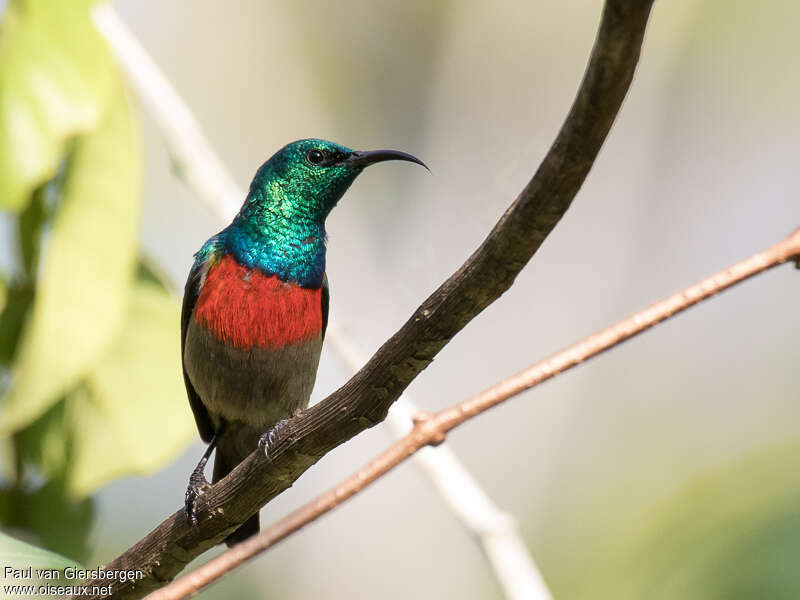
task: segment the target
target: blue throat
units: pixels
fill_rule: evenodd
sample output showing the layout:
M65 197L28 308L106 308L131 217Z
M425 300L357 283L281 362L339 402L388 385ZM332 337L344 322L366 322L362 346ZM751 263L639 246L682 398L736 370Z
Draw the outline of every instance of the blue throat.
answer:
M250 268L256 268L268 275L274 275L284 281L293 283L308 288L318 288L322 285L326 262L326 233L323 225L314 223L294 223L292 230L283 229L275 224L269 225L252 219L244 218L240 214L229 227L220 234L221 250L225 253L231 254L240 264Z
M322 284L325 272L326 236L324 223L327 216L363 168L359 163L354 166L342 161L324 165L310 160L308 153L313 151L326 156L347 156L351 151L347 148L320 140L308 139L288 144L260 167L252 181L248 195L240 211L229 227L207 242L197 256L197 261L202 262L212 254L230 254L241 264L306 288L319 288Z

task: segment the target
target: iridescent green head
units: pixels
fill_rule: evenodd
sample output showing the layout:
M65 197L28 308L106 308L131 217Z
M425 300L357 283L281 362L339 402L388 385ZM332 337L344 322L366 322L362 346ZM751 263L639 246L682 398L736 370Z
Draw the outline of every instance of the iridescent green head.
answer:
M390 160L403 160L426 166L420 160L409 154L393 150L358 151L327 141L316 139L306 139L290 143L281 149L259 168L251 184L248 196L239 214L229 228L220 235L217 243L224 243L223 251L231 252L241 263L305 286L317 286L321 284L325 263L325 219L357 176L369 165Z
M305 139L288 144L271 157L258 171L253 179L244 211L250 204L253 209L279 210L287 219L311 219L322 223L354 180L368 165L387 160L404 160L422 164L420 160L408 154L391 150L360 152L328 141L316 139Z

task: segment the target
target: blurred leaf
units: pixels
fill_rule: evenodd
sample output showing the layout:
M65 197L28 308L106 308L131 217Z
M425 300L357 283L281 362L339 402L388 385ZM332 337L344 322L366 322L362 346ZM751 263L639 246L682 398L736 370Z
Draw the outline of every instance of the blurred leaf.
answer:
M19 529L36 536L37 541L50 548L78 560L85 560L89 555L88 537L93 515L93 501L85 498L76 498L67 491L66 484L73 462L75 439L83 433L70 412L71 403L89 395L84 385L72 392L69 401L60 401L32 424L14 435L16 451L24 466L36 465L47 482L31 493L27 482L30 478L18 479L10 490L0 491L0 520L5 526Z
M4 305L0 314L0 366L8 365L13 359L24 322L34 296L34 286L28 283L17 283L11 285L4 290Z
M18 224L18 233L24 271L30 280L34 280L36 276L38 265L41 242L41 234L46 215L44 198L45 186L43 185L36 189L29 203L19 215Z
M24 332L13 373L12 386L4 401L0 433L6 434L30 423L43 413L80 380L81 376L97 362L120 331L127 305L136 258L139 211L139 171L137 142L128 105L120 86L102 125L95 131L77 140L65 179L63 203L55 217L44 252L42 272L29 327Z
M8 288L8 282L6 276L0 271L0 312L1 314L4 310L7 302Z
M36 273L38 266L42 229L46 219L46 214L44 198L45 194L45 186L40 186L34 193L31 200L19 216L18 223L19 244L22 257L23 275L19 277L9 287L3 280L2 300L0 304L0 366L8 366L14 357L24 322L34 297Z
M76 556L75 540L82 540L80 522L88 528L91 511L76 501L119 475L150 472L160 467L194 438L194 427L184 404L179 358L178 305L155 272L141 264L123 331L97 366L79 385L32 423L17 433L24 461L35 466L47 480L64 481L61 500L50 490L50 502L66 511L85 513L85 519L77 519L75 515L66 520L74 526L66 537L73 545L55 546L60 542L52 536L65 528L41 522L38 513L22 518L0 509L0 521L37 532L52 531L51 535L41 537L66 554ZM58 513L51 506L50 513Z
M68 476L68 491L77 496L86 495L119 476L152 472L170 460L195 437L194 423L184 401L185 392L181 375L179 339L179 309L177 301L161 287L142 280L135 287L128 320L122 334L87 377L86 386L90 394L72 407L75 422L80 428L80 435L76 437L72 464Z
M99 360L72 391L19 433L25 463L35 465L47 479L64 479L66 494L72 498L82 498L118 476L151 472L160 467L188 444L195 436L193 422L185 404L180 364L178 304L155 273L141 264L122 331Z
M795 599L800 597L800 571L796 567L800 552L800 474L796 466L800 447L795 445L775 449L740 461L698 478L670 500L637 515L621 514L606 531L615 530L618 535L605 535L604 541L589 549L573 548L573 556L580 565L581 577L575 578L574 563L563 565L565 572L548 574L557 597L627 600L646 598L650 600L727 600L741 598Z
M168 291L170 288L169 278L159 266L151 259L145 256L141 256L138 263L136 275L138 280L151 283L163 291Z
M33 567L42 569L47 568L63 569L67 567L76 566L76 563L67 558L55 553L38 547L16 539L0 531L0 564L21 568Z
M52 550L81 561L87 560L90 552L88 541L94 510L93 500L88 498L76 500L66 493L63 480L52 480L32 492L23 491L17 488L6 490L0 490L0 516L5 527L22 531L29 535L35 536L36 542Z
M780 562L765 563L766 551L776 541L784 562L795 563L800 554L800 537L795 537L788 545L780 532L797 531L800 514L800 478L796 471L797 447L789 447L748 458L710 475L687 487L684 493L652 515L641 531L643 535L630 548L626 556L632 566L632 597L641 597L644 592L648 598L720 599L753 597L753 589L764 590L775 582L762 576L773 571ZM757 593L756 598L800 598L800 571L793 567L783 575L789 594L767 595Z
M54 176L64 152L64 144L69 137L92 129L101 121L113 89L113 62L106 46L89 19L88 7L94 2L87 0L11 0L5 7L0 24L0 191L0 209L21 210L25 206L31 191L38 185Z
M32 423L14 434L17 442L17 450L22 456L22 460L27 464L35 465L41 474L48 479L64 478L72 458L73 439L76 434L72 421L67 413L68 402L63 400L58 402ZM70 398L87 392L80 387L71 393Z

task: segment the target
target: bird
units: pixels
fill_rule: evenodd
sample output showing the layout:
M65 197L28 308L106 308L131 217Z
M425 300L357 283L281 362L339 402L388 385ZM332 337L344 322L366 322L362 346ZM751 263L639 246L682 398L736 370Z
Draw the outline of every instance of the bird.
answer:
M257 170L241 209L228 226L205 242L195 256L185 287L181 315L181 353L185 388L199 434L208 447L188 480L184 511L194 526L199 526L195 506L198 497L210 488L204 470L211 453L215 451L212 484L221 480L259 445L267 452L276 430L298 411L307 407L315 381L328 319L330 294L326 269L326 218L365 166L398 159L428 167L413 155L395 150L357 151L322 139L302 139L285 145ZM257 511L224 540L229 547L259 532L259 515Z

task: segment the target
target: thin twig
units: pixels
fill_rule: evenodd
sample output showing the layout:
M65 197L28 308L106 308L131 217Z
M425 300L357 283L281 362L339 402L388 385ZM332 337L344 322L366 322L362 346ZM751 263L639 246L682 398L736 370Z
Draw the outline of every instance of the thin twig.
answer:
M210 145L189 108L110 4L98 4L91 13L95 24L113 50L117 59L160 129L169 148L178 175L212 210L223 226L235 216L244 195ZM515 518L497 507L450 448L443 446L415 454L415 463L428 478L441 497L460 522L478 541L508 600L551 600L551 596L519 533ZM368 361L341 329L331 322L326 335L326 344L353 374ZM406 395L397 400L388 414L386 425L396 438L402 437L413 425L411 416L419 410Z
M425 448L413 455L414 463L428 478L442 499L464 527L476 537L506 597L512 600L551 600L552 596L542 576L523 541L515 518L498 508L446 443L434 448ZM403 438L413 426L413 416L420 411L408 394L403 394L391 407L384 423L396 438ZM332 343L337 354L354 373L367 362L349 338L338 328L330 326L325 339Z
M254 536L163 588L147 596L146 600L178 600L190 596L349 499L427 445L436 445L443 442L447 433L459 425L518 394L535 386L617 345L700 302L754 275L793 259L800 260L800 227L792 235L780 242L618 322L511 376L473 397L433 415L418 412L412 431L347 479Z
M567 211L593 165L632 82L653 0L607 0L587 68L574 102L556 138L537 171L474 253L420 305L406 323L372 356L368 363L339 389L316 404L295 414L275 433L268 457L257 448L227 476L209 488L198 500L196 507L200 526L193 527L181 508L106 566L107 570L134 569L141 571L141 579L109 582L105 577L88 581L87 586L111 584L110 588L81 598L138 598L169 581L193 559L222 540L259 509L293 484L305 471L333 449L384 419L391 405L455 335L492 302L512 286L514 280Z

